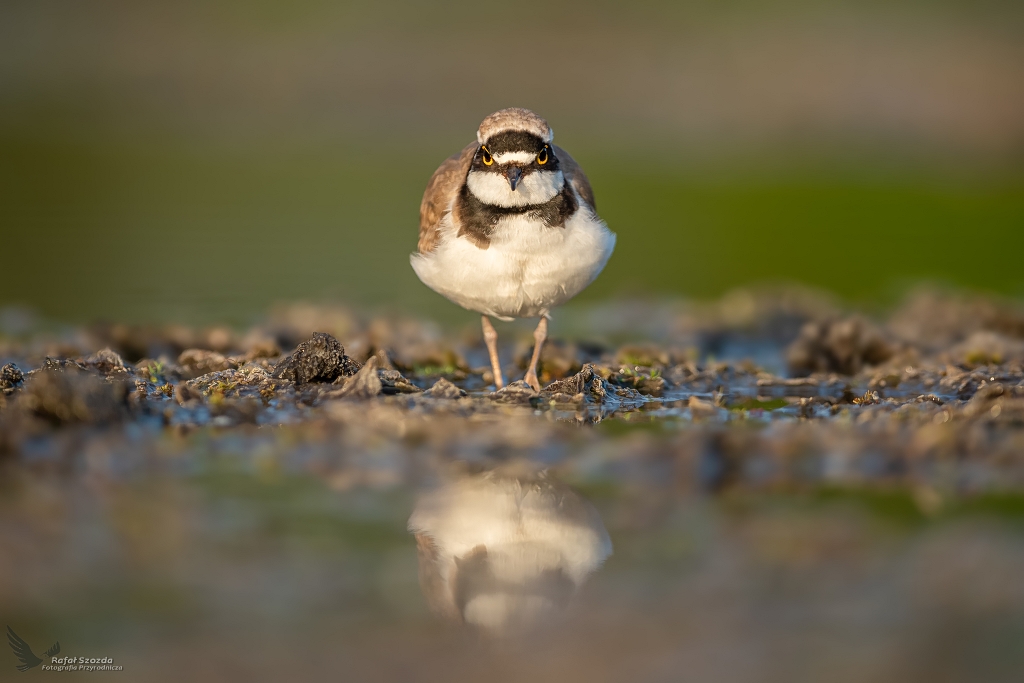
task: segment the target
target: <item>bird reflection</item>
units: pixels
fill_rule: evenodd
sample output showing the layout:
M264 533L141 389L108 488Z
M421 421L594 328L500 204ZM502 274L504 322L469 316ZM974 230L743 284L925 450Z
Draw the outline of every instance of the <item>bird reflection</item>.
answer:
M612 552L611 540L596 510L580 495L542 473L515 476L491 472L457 477L422 495L407 525L417 541L421 587L431 609L444 617L494 633L505 633L539 623L563 610L588 577Z

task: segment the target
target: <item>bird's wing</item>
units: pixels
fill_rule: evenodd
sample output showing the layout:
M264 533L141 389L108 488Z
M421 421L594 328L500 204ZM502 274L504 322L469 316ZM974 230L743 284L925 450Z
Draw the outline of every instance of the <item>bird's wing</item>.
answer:
M60 653L60 644L58 640L52 647L45 651L45 657L53 657Z
M444 214L450 210L452 202L466 178L473 157L479 147L476 141L465 147L461 152L448 158L435 172L428 183L422 199L420 210L420 228L418 246L418 252L425 253L432 251L439 241L439 226Z
M23 672L41 663L42 660L35 655L31 650L29 645L8 626L7 629L7 637L10 645L16 656L22 662L21 666L17 666L18 670Z
M565 177L572 185L583 201L587 203L590 207L596 209L596 204L592 188L584 172L574 159L563 149L557 146L553 146L557 157Z
M451 588L441 573L441 563L445 560L441 556L440 549L432 537L424 532L416 532L415 537L417 545L419 578L422 591L430 609L441 616L447 618L457 620L461 619L461 615L456 606Z

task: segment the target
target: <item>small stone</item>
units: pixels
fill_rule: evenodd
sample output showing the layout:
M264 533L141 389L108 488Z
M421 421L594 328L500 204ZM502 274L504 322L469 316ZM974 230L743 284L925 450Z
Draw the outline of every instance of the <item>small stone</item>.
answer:
M643 377L636 382L636 388L639 393L646 395L658 397L662 396L667 385L666 380L662 377L658 376L656 377Z
M997 365L1007 362L1020 361L1024 360L1024 341L989 331L981 331L973 334L964 341L952 347L949 351L951 359L967 367L976 367L990 365Z
M489 396L494 400L503 403L529 403L541 395L531 387L524 380L519 380L509 384Z
M810 322L804 325L797 339L787 348L786 357L790 372L797 376L805 376L817 372L832 372L847 375L857 374L865 366L877 365L891 358L894 352L892 345L887 341L880 330L862 317L854 316L849 318L818 322Z
M85 367L73 360L48 357L46 357L40 369L44 371L49 371L62 373L68 370L76 372L85 370Z
M425 394L433 398L448 399L457 399L466 396L466 392L445 378L440 378L434 384Z
M97 371L103 374L125 374L127 370L121 356L109 348L105 348L79 361L84 365Z
M65 372L61 370L49 369L33 373L20 397L20 405L31 413L55 423L108 423L120 420L127 415L125 399L128 390L126 384L118 382L109 382L91 373L85 372Z
M413 393L420 393L422 390L407 380L398 370L392 369L383 369L378 371L378 377L381 381L383 393L388 394Z
M359 371L353 376L346 379L344 385L339 389L333 390L323 395L324 398L368 398L382 394L383 386L378 374L378 360L376 356L371 356Z
M24 379L24 375L20 369L13 363L8 363L0 368L0 393L8 394L14 391L14 389L21 385Z
M197 404L202 402L203 398L202 392L185 383L182 383L175 386L174 391L174 396L179 405L184 406L188 404Z
M553 382L543 389L543 393L552 393L574 395L583 393L596 377L600 383L600 378L597 374L593 364L588 363L583 366L579 372L572 376L564 379Z
M340 377L356 373L358 365L345 355L345 349L338 340L329 334L317 332L307 340L299 344L295 351L277 364L273 374L274 378L287 379L299 385L314 382L330 382Z
M218 352L195 348L183 351L179 356L177 362L185 371L184 375L189 379L215 372L220 372L237 367L234 362Z

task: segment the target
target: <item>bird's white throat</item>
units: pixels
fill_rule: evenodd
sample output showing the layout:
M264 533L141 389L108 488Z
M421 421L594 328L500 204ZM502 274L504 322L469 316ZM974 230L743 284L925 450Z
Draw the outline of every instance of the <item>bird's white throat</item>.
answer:
M485 204L507 208L519 207L543 204L558 195L564 185L564 178L561 170L555 171L536 171L524 175L518 184L516 190L512 190L507 179L501 173L472 171L468 175L467 182L470 192L478 199Z

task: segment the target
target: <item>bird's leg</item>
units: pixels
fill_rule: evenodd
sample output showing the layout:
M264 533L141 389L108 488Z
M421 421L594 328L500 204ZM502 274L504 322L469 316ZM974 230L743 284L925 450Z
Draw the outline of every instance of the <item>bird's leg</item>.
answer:
M540 385L537 374L537 368L542 348L547 335L547 317L541 317L540 321L534 333L535 345L532 356L530 366L523 380L536 391L540 391Z
M496 389L500 389L504 387L505 383L502 375L497 346L497 334L492 324L487 316L483 314L482 319L483 336L489 353L494 379Z

